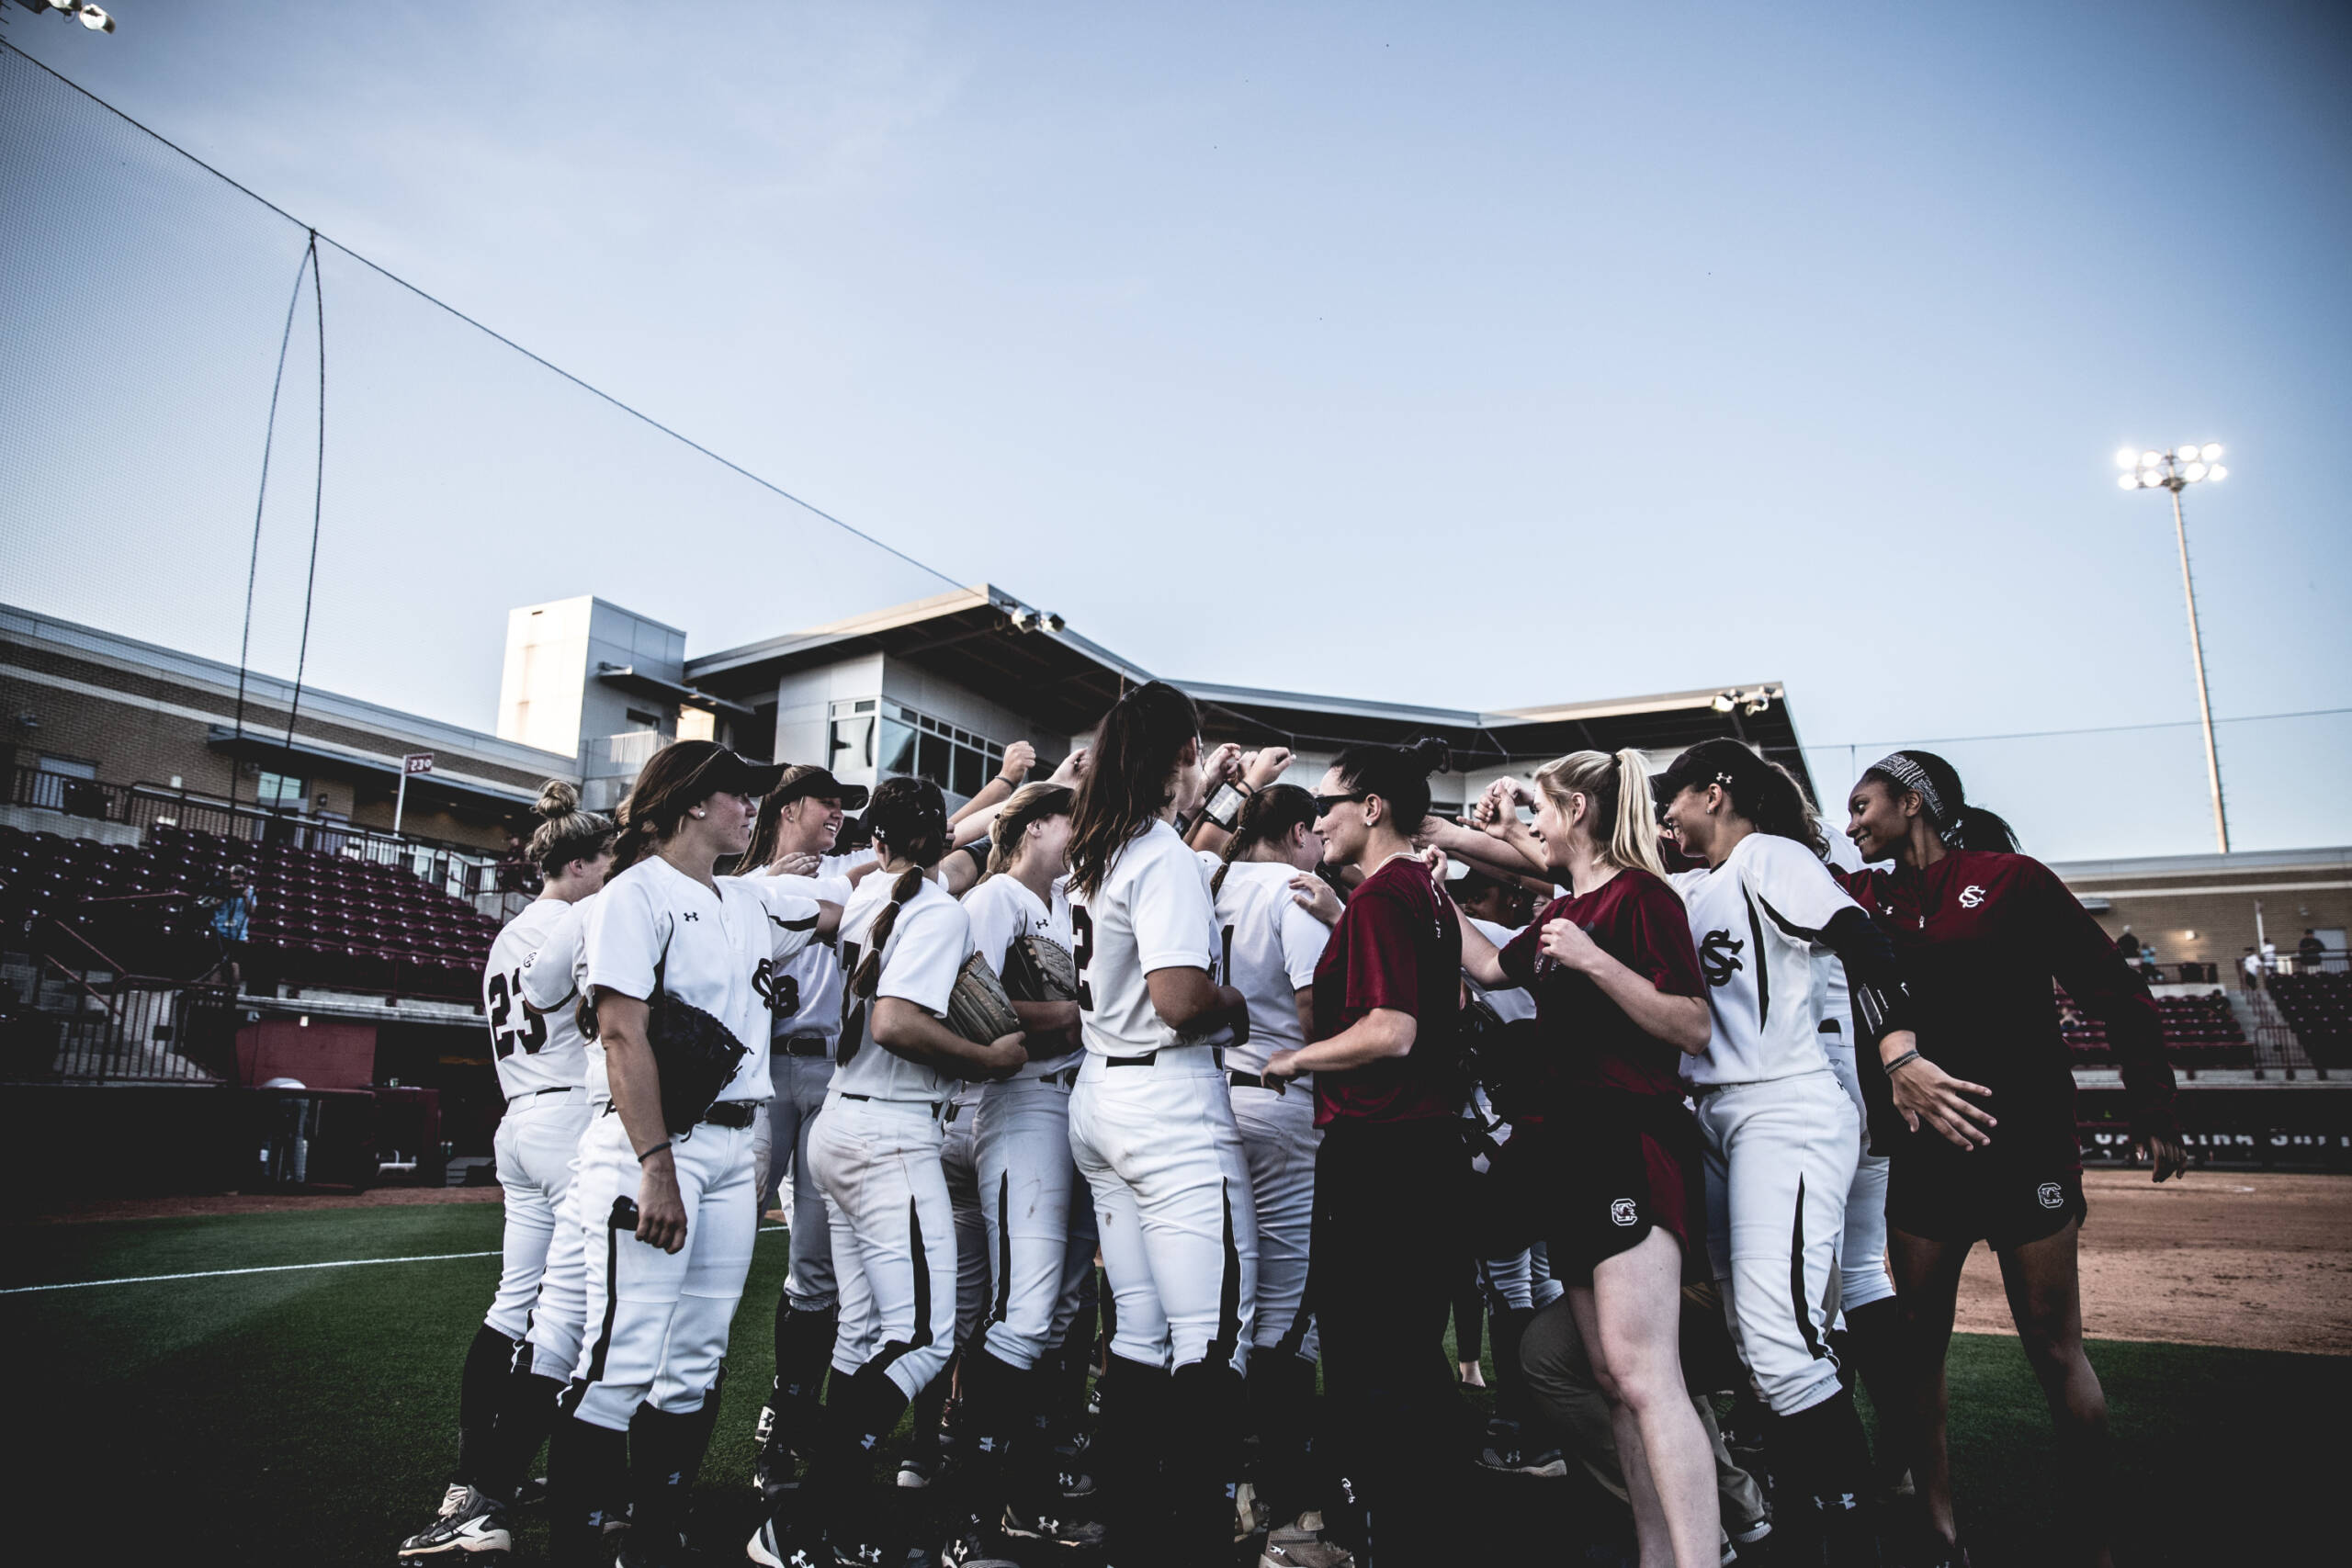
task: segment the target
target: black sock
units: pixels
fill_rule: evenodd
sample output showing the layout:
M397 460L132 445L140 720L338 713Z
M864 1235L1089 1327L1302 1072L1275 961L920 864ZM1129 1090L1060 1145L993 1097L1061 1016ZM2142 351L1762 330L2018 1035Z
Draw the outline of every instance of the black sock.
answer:
M956 1506L971 1519L984 1524L993 1522L1011 1495L1015 1479L1015 1453L1033 1475L1039 1448L1035 1436L1035 1374L1012 1366L983 1348L973 1348L963 1357L964 1473L955 1494Z
M1520 1358L1525 1330L1533 1314L1532 1309L1498 1306L1491 1312L1491 1337L1496 1371L1495 1405L1496 1415L1524 1429L1533 1408L1528 1383Z
M641 1404L634 1415L628 1435L630 1519L631 1539L658 1558L684 1537L690 1487L701 1460L700 1443L709 1433L700 1419L700 1411L677 1415Z
M496 1418L494 1431L479 1465L474 1484L492 1495L511 1499L543 1442L547 1440L560 1416L559 1399L567 1386L562 1381L525 1371L509 1378Z
M776 1380L771 1400L777 1442L806 1449L820 1420L820 1407L838 1327L838 1309L796 1310L780 1300L775 1325Z
M1164 1368L1131 1361L1114 1354L1096 1388L1102 1408L1091 1465L1102 1498L1101 1515L1114 1543L1127 1551L1157 1540L1159 1456L1165 1435L1169 1372Z
M728 1369L722 1361L712 1385L706 1390L702 1404L686 1418L694 1427L691 1460L683 1483L690 1492L698 1476L700 1467L713 1436L720 1410Z
M616 1512L628 1485L628 1434L601 1427L567 1414L558 1418L549 1438L550 1559L557 1568L582 1568L590 1563L609 1563L612 1552L604 1543L603 1533L607 1517Z
M1259 1442L1258 1495L1274 1524L1286 1524L1306 1510L1322 1506L1322 1486L1314 1472L1315 1363L1279 1348L1254 1351L1248 1374L1248 1399Z
M1165 1495L1173 1510L1173 1558L1182 1562L1210 1562L1230 1555L1235 1487L1240 1470L1241 1411L1244 1398L1241 1376L1223 1360L1204 1360L1176 1369L1168 1380L1164 1474Z
M804 1482L804 1491L825 1510L827 1526L836 1547L871 1543L878 1523L876 1488L869 1473L874 1451L896 1427L909 1403L884 1369L870 1362L851 1378L835 1377L824 1413L824 1427Z
M487 1448L516 1354L517 1342L487 1324L480 1325L466 1355L461 1371L458 1455L451 1482L474 1485L487 1456Z
M1799 1494L1832 1504L1866 1495L1869 1488L1870 1461L1867 1441L1850 1393L1841 1387L1831 1397L1793 1415L1774 1417L1769 1450L1778 1472Z

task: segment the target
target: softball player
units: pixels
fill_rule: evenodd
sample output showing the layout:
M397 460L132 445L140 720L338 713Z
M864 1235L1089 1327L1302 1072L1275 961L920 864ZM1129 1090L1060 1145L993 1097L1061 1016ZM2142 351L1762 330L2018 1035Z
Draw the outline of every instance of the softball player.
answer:
M1168 1552L1173 1562L1207 1563L1231 1551L1242 1373L1253 1328L1257 1241L1250 1180L1221 1062L1224 1047L1248 1039L1247 1000L1221 980L1221 945L1204 869L1172 828L1173 816L1200 803L1198 716L1189 696L1161 682L1132 687L1102 719L1073 809L1069 882L1085 1053L1069 1104L1071 1150L1091 1188L1116 1324L1102 1392L1102 1446L1115 1472L1105 1498L1119 1510L1113 1550L1146 1546L1141 1503L1154 1453L1165 1453L1161 1500L1172 1518Z
M1295 785L1270 784L1254 791L1243 806L1210 884L1228 979L1250 1008L1249 1040L1226 1053L1233 1113L1250 1171L1258 1226L1256 1311L1248 1377L1252 1418L1261 1440L1257 1494L1261 1511L1290 1543L1299 1515L1323 1506L1309 1468L1318 1343L1305 1299L1315 1195L1315 1160L1322 1137L1315 1123L1312 1074L1290 1087L1261 1077L1272 1052L1302 1046L1313 1014L1313 976L1330 933L1302 883L1329 901L1330 894L1311 876L1325 852L1312 795Z
M533 1309L550 1267L571 1275L575 1293L581 1249L563 1224L580 1136L592 1113L584 1042L570 1015L541 1016L527 1008L524 982L552 932L571 927L576 905L601 888L612 863L613 823L604 817L578 811L578 790L565 781L549 781L542 786L529 855L543 872L543 892L494 939L484 977L484 1002L500 1085L508 1105L493 1142L505 1215L503 1267L496 1296L468 1352L461 1375L458 1457L435 1522L401 1544L401 1561L412 1564L509 1548L503 1510L548 1423L535 1423L530 1450L505 1463L492 1435L518 1382L528 1386ZM537 1390L551 1418L555 1384ZM569 1371L570 1360L549 1363Z
M1824 868L1820 839L1795 779L1739 742L1723 739L1686 750L1658 780L1668 826L1684 853L1705 861L1709 869L1678 874L1707 985L1713 1032L1706 1053L1688 1063L1706 1147L1709 1251L1736 1349L1774 1416L1775 1470L1817 1512L1810 1521L1781 1517L1784 1538L1821 1537L1833 1563L1876 1562L1871 1527L1861 1507L1871 1474L1867 1441L1826 1334L1835 1322L1839 1247L1860 1150L1860 1121L1822 1046L1827 971L1844 960L1877 1040L1903 1032L1888 940Z
M1882 758L1852 788L1848 832L1864 859L1895 865L1849 876L1847 888L1887 920L1920 1028L1917 1045L1858 1053L1875 1117L1873 1135L1892 1155L1887 1216L1905 1345L1903 1397L1890 1403L1890 1428L1917 1481L1924 1536L1913 1562L1964 1565L1952 1512L1943 1366L1963 1263L1979 1238L1996 1253L2027 1357L2043 1388L2056 1431L2068 1545L2080 1562L2106 1562L2107 1409L2082 1341L2077 1247L2084 1206L2069 1055L2060 1032L2052 980L2107 1027L2131 1102L2132 1139L2160 1183L2186 1168L2159 1017L2145 986L2059 878L2022 853L2006 821L1967 799L1956 770L1936 754L1905 750Z
M968 920L932 874L947 846L946 813L937 786L921 778L893 778L878 787L867 815L881 868L861 883L842 920L842 963L848 973L839 1065L809 1144L809 1170L828 1203L841 1313L824 1424L805 1482L823 1517L800 1518L773 1512L746 1550L751 1561L775 1568L813 1546L819 1526L837 1562L883 1562L888 1520L865 1472L871 1450L892 1431L910 1399L944 1369L954 1346L954 1301L933 1284L955 1277L956 1251L940 1158L941 1119L959 1077L991 1077L1015 1071L1026 1058L1019 1034L974 1046L942 1021L962 964L972 950Z
M763 1208L787 1169L792 1180L788 1271L775 1316L775 1378L755 1429L754 1485L770 1500L794 1479L795 1456L806 1452L820 1411L820 1394L839 1322L825 1201L808 1175L808 1144L832 1076L842 1019L842 967L835 947L814 942L761 978L771 1020L769 1128L772 1153L760 1201ZM823 767L798 765L786 768L776 789L763 802L760 825L746 860L749 876L768 878L781 890L846 906L854 888L846 874L824 872L847 808L865 807L866 787L841 784Z
M671 1563L682 1552L685 1493L710 1432L707 1416L755 1234L756 1129L769 1094L767 1012L756 981L816 938L830 938L841 911L749 880L712 877L713 866L743 852L753 829L757 797L774 787L780 769L753 765L712 741L680 741L649 759L621 809L616 874L592 905L583 937L586 995L594 1004L613 1102L581 1138L577 1212L599 1227L585 1257L587 1294L598 1325L563 1399L571 1418L559 1423L549 1480L559 1556L589 1551L614 1475L628 1469L632 1525L622 1563ZM651 1032L655 1001L699 1008L744 1049L736 1071L691 1128L670 1131ZM634 1197L638 1218L632 1237L607 1220L620 1198Z

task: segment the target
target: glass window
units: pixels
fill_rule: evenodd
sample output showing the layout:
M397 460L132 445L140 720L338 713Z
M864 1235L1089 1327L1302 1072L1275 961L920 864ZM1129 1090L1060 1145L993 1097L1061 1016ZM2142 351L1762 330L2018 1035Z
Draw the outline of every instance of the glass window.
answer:
M852 711L855 713L864 714L875 712L876 705L875 699L865 699L856 701Z
M908 774L915 772L915 732L906 725L886 718L881 724L876 765L880 774L885 777Z
M951 754L954 749L951 742L936 735L925 733L919 737L918 762L914 771L946 790L951 787Z
M986 760L981 752L967 746L958 746L954 749L953 779L952 788L955 792L967 797L976 795L987 781Z
M256 798L261 805L301 805L305 791L304 781L298 777L288 776L270 772L262 772L259 776Z

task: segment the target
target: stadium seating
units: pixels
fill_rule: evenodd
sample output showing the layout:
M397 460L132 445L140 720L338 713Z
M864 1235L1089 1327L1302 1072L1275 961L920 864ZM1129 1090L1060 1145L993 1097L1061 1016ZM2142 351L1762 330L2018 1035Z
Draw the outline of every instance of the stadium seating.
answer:
M2253 1067L2256 1059L2225 993L2218 989L2202 996L2167 996L2154 998L2162 1018L2166 1055L2177 1068L2192 1069ZM2105 1067L2117 1065L2109 1044L2104 1024L2086 1015L2060 987L2061 1030L2070 1047L2075 1066Z
M2330 1069L2352 1066L2352 973L2322 972L2307 974L2282 974L2270 976L2267 982L2270 998L2314 1066Z
M264 845L158 825L144 849L0 827L0 921L20 939L38 938L43 918L53 917L133 973L188 978L209 965L218 952L209 934L209 915L232 865L244 863L254 874L258 899L243 964L248 986L288 985L480 1002L481 968L500 922L400 868L283 845Z

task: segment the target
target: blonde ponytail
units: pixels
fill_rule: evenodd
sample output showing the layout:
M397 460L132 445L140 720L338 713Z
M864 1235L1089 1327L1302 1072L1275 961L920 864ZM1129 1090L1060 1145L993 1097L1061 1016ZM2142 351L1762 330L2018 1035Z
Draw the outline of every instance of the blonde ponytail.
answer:
M1535 773L1535 783L1564 816L1571 814L1571 795L1582 795L1589 805L1589 829L1602 863L1623 869L1641 869L1663 877L1665 869L1657 847L1657 829L1645 757L1638 750L1625 749L1612 754L1594 750L1576 751L1544 765Z
M1071 813L1075 792L1065 786L1042 782L1023 785L1005 801L989 824L989 849L983 873L974 886L1011 870L1019 854L1028 829L1034 823Z

